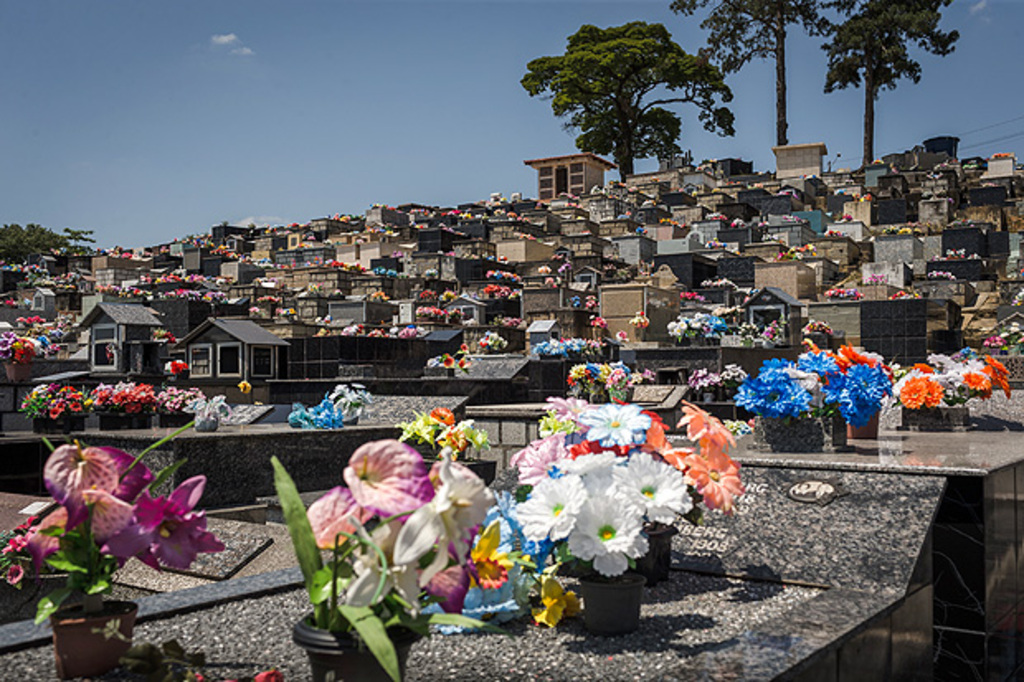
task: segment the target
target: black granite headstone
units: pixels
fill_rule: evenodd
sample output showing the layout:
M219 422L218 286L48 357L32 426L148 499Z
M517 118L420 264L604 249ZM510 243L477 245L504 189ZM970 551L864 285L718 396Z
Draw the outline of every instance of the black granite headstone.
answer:
M734 514L705 513L703 526L682 525L680 534L673 539L673 565L681 569L774 581L860 589L892 588L905 589L910 584L945 486L945 478L937 477L813 469L745 467L741 471L747 492L739 500Z
M877 215L877 222L882 225L888 225L901 224L907 222L907 203L905 199L901 198L894 199L882 200L875 202Z
M967 255L977 255L983 257L988 255L986 234L979 227L967 227L965 228L948 228L941 234L942 244L942 253L945 254L950 251L964 250Z
M1004 204L1007 198L1007 191L1005 187L995 186L997 187L978 187L969 189L969 204L972 206L1000 206Z

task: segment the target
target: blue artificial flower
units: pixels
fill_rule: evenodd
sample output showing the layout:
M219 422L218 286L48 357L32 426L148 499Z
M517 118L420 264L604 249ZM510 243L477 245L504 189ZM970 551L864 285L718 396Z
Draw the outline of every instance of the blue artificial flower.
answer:
M815 353L809 352L801 355L797 364L798 369L806 372L813 373L825 378L835 374L839 374L841 371L836 360L825 352L820 351Z
M811 394L790 376L787 370L794 368L792 362L780 359L772 359L764 362L757 377L748 377L739 388L735 398L735 404L761 416L774 418L797 417L809 410L812 398Z
M837 404L841 414L847 422L856 427L863 427L881 408L882 399L892 392L891 382L881 367L857 364L851 367L846 374L841 374L830 378L823 391L826 402Z

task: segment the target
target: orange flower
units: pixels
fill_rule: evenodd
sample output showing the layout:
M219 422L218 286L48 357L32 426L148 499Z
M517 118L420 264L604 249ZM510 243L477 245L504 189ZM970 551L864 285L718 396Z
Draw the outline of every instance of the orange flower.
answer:
M1009 373L1005 366L999 361L989 356L985 356L985 360L987 365L982 371L989 376L994 384L1000 388L1004 393L1008 400L1011 395L1008 379Z
M918 409L924 406L931 408L937 407L942 401L944 394L942 386L927 377L914 377L907 380L900 392L900 400L903 405L911 409Z
M693 482L708 508L718 509L727 514L731 513L734 507L735 498L743 494L745 490L740 480L738 465L724 453L712 451L706 455L692 455L686 458L685 462L689 467L687 475Z
M925 374L933 374L934 372L933 368L926 364L922 363L916 363L912 368L916 370Z
M453 412L447 408L440 407L434 409L430 414L430 418L437 422L450 426L454 424L455 420Z
M974 372L968 372L963 375L964 384L970 389L981 393L991 393L992 386L992 382L986 375Z
M877 360L871 358L858 352L851 345L847 344L841 347L838 354L837 360L843 370L855 364L861 364L873 367L877 365ZM843 367L844 363L847 366Z
M706 412L687 402L682 402L681 406L684 414L677 427L686 427L687 439L700 444L702 452L709 449L724 450L727 446L735 446L735 440L731 433L724 426L721 421Z

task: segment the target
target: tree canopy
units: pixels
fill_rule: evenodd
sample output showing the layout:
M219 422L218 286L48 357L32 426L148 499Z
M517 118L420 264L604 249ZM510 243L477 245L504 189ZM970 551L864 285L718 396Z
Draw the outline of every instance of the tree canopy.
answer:
M823 47L828 56L828 69L824 88L826 93L863 84L865 93L863 164L870 164L874 157L874 104L881 90L895 88L899 80L906 78L917 84L921 77L921 64L911 57L909 50L913 45L932 54L944 56L952 52L959 37L958 31L944 32L938 28L943 8L950 5L953 0L834 0L828 4L844 14L845 21L832 27L829 40Z
M581 130L575 145L582 151L612 155L623 178L633 172L635 159L652 157L667 158L682 151L677 143L681 130L680 117L661 105L692 103L699 108L699 119L707 130L727 135L734 134L732 111L718 103L731 101L732 95L720 70L702 57L688 54L676 43L664 25L633 22L621 26L604 29L585 24L569 38L565 55L536 58L529 62L521 84L531 96L545 95L551 98L554 115L567 119L566 127Z
M820 0L673 0L670 6L673 11L689 16L699 9L712 7L710 14L702 21L701 27L709 32L707 53L720 65L726 74L737 72L751 60L774 59L776 68L776 145L788 145L787 85L786 74L786 41L788 26L799 25L812 35L819 35L828 29L828 22L820 14Z
M28 255L68 247L70 243L66 237L40 225L30 223L23 227L17 224L4 225L0 230L0 260L8 262L22 262Z

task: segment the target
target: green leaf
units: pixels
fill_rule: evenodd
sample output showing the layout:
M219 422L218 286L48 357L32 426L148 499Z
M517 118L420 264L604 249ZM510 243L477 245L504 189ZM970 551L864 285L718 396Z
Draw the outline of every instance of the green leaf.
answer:
M427 621L430 625L451 625L477 629L488 632L498 634L508 634L503 630L495 626L474 618L469 617L462 614L450 613L429 614Z
M184 660L185 655L185 651L184 649L177 640L172 639L164 643L161 648L163 652L166 656L172 657L178 660Z
M44 436L41 439L51 453L55 450L55 446L50 442L51 441Z
M37 608L37 613L35 619L35 624L40 624L56 611L70 595L73 591L69 588L65 587L54 591L40 599Z
M60 571L72 573L76 572L81 573L88 573L88 568L76 562L63 558L58 555L54 555L47 559L47 564Z
M514 497L517 503L522 503L526 501L532 491L533 487L532 485L522 485L516 489Z
M164 468L158 472L153 480L147 488L150 492L154 492L183 465L187 462L187 458L178 461Z
M274 483L300 568L303 574L306 586L312 600L313 588L315 575L324 566L306 511L293 480L276 457L272 457L271 462L274 469Z
M163 657L158 646L147 642L134 645L119 659L119 663L129 671L140 674L151 674L162 668Z
M331 584L333 577L333 573L330 566L325 566L314 574L314 578L309 590L310 599L313 604L318 604L323 603L329 600L331 596ZM343 595L347 581L339 577L334 594Z
M396 651L380 618L376 616L369 607L354 607L346 605L339 605L338 609L341 613L356 630L360 637L385 671L396 682L401 682L401 675Z
M86 594L101 594L111 590L111 585L110 581L104 578L97 578L94 583L85 590Z

